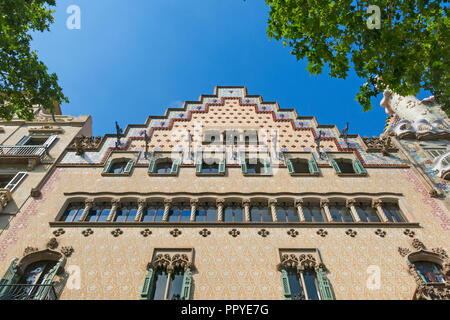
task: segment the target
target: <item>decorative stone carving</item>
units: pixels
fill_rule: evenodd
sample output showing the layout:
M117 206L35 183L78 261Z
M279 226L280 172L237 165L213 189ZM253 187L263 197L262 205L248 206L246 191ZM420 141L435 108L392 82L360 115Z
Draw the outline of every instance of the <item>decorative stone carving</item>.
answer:
M31 253L39 251L39 249L35 247L31 247L29 246L25 248L23 254L23 256L25 256Z
M92 151L97 150L100 145L102 140L101 136L94 137L78 136L80 137L75 137L72 143L67 149L75 150L76 154L77 155L81 155L86 151Z
M325 266L317 261L313 254L299 254L298 256L295 254L283 254L281 257L281 262L277 269L286 269L295 268L299 271L303 271L309 269L316 270L320 268L326 269Z
M415 232L411 230L407 229L405 229L403 233L408 236L412 238L413 237L415 236Z
M154 258L152 262L147 265L147 269L151 268L158 269L164 269L170 273L176 268L181 268L185 270L188 268L192 268L193 266L192 262L190 262L187 254L174 253L176 254L157 254Z
M357 231L351 230L353 229L348 229L345 233L349 236L351 237L355 237L357 235Z
M55 249L57 248L59 244L57 240L55 239L57 238L52 238L47 242L46 247L50 249Z
M69 257L71 256L74 251L73 247L71 246L64 246L61 248L61 252L64 256Z
M58 126L44 125L41 127L33 127L28 130L31 135L44 135L59 134L64 132L64 130L60 127Z
M322 237L326 237L328 234L328 232L322 229L319 229L316 233Z
M198 233L204 237L206 237L211 234L211 230L210 232L209 230L205 228L206 229L203 229Z
M112 231L111 230L111 234L115 237L117 237L123 234L123 231L119 228L116 229Z
M262 229L258 231L258 234L263 237L267 237L270 233L269 231L265 229Z
M145 229L140 232L143 237L147 237L152 234L152 230L151 232L150 229L146 228L148 229Z
M236 236L240 235L240 231L237 230L237 229L233 229L229 231L229 234L233 237L238 237Z
M86 237L87 237L94 233L94 231L90 228L87 229L82 231L82 234Z
M295 238L299 233L299 232L293 229L290 229L287 233L288 235Z
M2 212L3 208L5 208L10 200L12 199L12 197L11 193L9 189L1 189L0 192L0 212Z
M374 136L372 137L363 137L363 140L367 147L367 152L382 152L384 156L388 156L390 152L396 152L399 150L393 144L390 136L386 136L382 138L381 138Z
M448 260L449 258L449 257L446 252L443 248L433 248L432 251L433 252L437 254L444 260Z
M63 228L59 228L59 229L53 231L53 234L57 237L58 237L65 233L65 230Z
M386 231L380 230L382 229L377 229L375 232L375 234L383 238L386 236Z
M405 248L399 247L398 250L399 254L403 257L407 256L411 251L407 248Z
M171 229L170 233L173 237L177 237L182 234L182 231L177 228L176 228L172 230Z
M417 250L425 250L426 248L424 244L419 240L417 239L413 239L412 243L412 247Z

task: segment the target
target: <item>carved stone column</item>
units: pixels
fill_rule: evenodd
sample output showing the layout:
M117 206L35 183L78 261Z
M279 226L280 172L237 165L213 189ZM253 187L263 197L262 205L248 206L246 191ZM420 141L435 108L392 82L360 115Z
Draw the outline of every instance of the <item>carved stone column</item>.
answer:
M306 221L303 210L303 203L304 203L303 199L296 199L295 201L295 205L297 208L299 218L300 222L302 222Z
M141 221L142 219L143 213L146 206L146 200L144 199L139 199L138 202L138 207L135 219L135 221Z
M164 210L163 217L162 221L168 221L168 218L171 205L172 201L171 199L165 199L164 202Z
M108 222L113 221L115 217L120 204L120 200L118 199L113 199L111 202L112 206L109 214L107 220Z
M191 210L190 220L191 222L195 221L196 217L196 213L198 205L198 199L192 199L190 200Z
M273 222L277 222L278 220L277 216L276 209L277 200L275 199L269 199L268 203L270 208Z
M94 202L94 200L92 199L86 199L85 202L85 207L81 216L78 222L82 222L85 221L86 218L93 206Z
M354 221L357 222L361 222L361 220L356 210L355 205L356 202L355 199L347 199L346 204L347 208L349 208L349 209Z
M223 222L224 220L224 202L225 202L223 198L220 198L216 200L217 210L217 217L218 221Z
M246 223L251 221L250 210L250 200L248 199L244 199L242 202L244 209L244 213Z
M329 208L329 200L325 199L322 199L320 202L321 209L322 207L324 211L328 222L333 222Z
M386 216L382 208L382 200L378 199L373 199L372 202L372 207L376 209L379 216L382 222L389 222L389 221Z

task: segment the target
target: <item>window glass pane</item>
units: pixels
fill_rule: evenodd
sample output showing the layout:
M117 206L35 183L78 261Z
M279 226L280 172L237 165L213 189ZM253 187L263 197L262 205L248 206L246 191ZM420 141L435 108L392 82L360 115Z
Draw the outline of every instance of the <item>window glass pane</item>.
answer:
M181 270L173 272L175 273L171 275L171 281L168 299L171 300L180 300L181 298L181 293L183 281L183 272Z
M387 218L390 222L404 222L404 220L401 215L400 212L400 210L397 204L384 204L383 207L383 209Z
M252 207L250 211L251 219L252 222L261 222L261 211L258 209L260 208Z
M158 173L171 173L172 163L173 162L165 160L163 161L159 161L156 163L156 167L155 171Z
M166 286L168 278L168 277L165 271L160 270L156 272L154 282L153 291L151 297L151 299L156 300L164 300L165 298L164 293L165 295Z
M445 280L441 271L441 267L438 265L434 263L426 261L418 261L420 262L415 262L414 264L419 274L424 278L426 282L438 282L443 283L446 281Z
M379 222L380 220L376 212L376 209L371 207L369 204L361 203L356 206L356 210L362 222Z
M101 212L99 217L98 222L103 222L107 221L107 219L110 213L110 209L101 209Z
M164 213L164 209L162 208L158 209L157 209L156 215L155 218L155 222L161 222L163 218Z
M97 219L97 218L101 212L101 209L91 209L88 214L87 219L87 221L91 222L95 222Z
M294 269L291 269L287 270L289 284L291 292L292 300L303 300L305 299L302 286L301 285L301 281L296 270Z
M303 276L307 294L308 294L308 299L311 300L318 300L320 299L318 294L316 280L316 275L314 271L308 270L303 272Z
M205 222L206 220L206 211L204 207L200 207L202 208L197 209L197 212L196 221Z
M301 209L303 209L303 213L305 218L305 221L310 222L314 221L313 220L312 211L311 213L311 208L305 206Z
M71 222L74 217L78 211L78 209L74 208L70 209L70 207L64 214L61 220L67 222Z
M290 207L287 209L288 221L291 222L299 222L299 218L297 209L295 208Z
M217 220L217 216L215 207L209 207L207 211L207 220L205 221L210 222L216 222Z
M330 212L330 213L334 222L351 222L353 221L351 215L349 211L345 206L344 204L333 204L329 206Z
M123 173L124 170L126 166L127 162L116 162L112 164L110 171L112 173L118 174L119 173Z
M310 206L311 217L312 215L312 220L315 222L324 222L324 218L322 214L321 209L319 206L312 206L311 208Z
M272 221L272 216L270 210L267 208L263 208L262 211L263 218L263 222L272 222L273 220Z
M178 208L174 208L169 210L169 214L168 221L171 222L179 222L180 213L181 213L179 209Z
M118 209L117 212L115 221L120 222L122 222L126 220L126 217L128 213L128 209Z
M143 217L143 222L152 222L154 221L155 209L156 208L147 208Z
M191 209L188 207L184 207L181 214L182 214L181 217L181 221L184 222L189 222L190 220L191 213Z
M278 222L287 222L286 210L283 208L277 208L276 212L277 214L277 218Z
M129 211L129 213L126 221L129 222L133 222L135 220L137 212L137 208L131 208Z
M228 207L224 210L224 222L233 222L233 209Z
M242 222L243 220L243 212L241 208L239 207L235 207L234 213L235 215L235 222Z

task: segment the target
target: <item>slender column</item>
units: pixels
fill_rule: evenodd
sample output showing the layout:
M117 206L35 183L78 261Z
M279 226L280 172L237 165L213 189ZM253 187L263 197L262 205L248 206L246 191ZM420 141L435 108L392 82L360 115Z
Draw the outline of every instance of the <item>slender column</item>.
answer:
M278 220L277 216L276 209L277 200L275 199L269 199L269 205L271 212L273 222L277 222Z
M120 200L118 199L114 199L111 201L112 205L110 212L108 216L107 221L113 221L116 215L117 211L118 207L119 209Z
M195 221L196 217L196 213L198 205L198 199L191 199L190 201L191 209L191 213L190 220L191 222Z
M246 223L251 221L250 212L250 200L248 199L244 199L242 202L244 209L244 213Z
M141 221L142 219L143 213L146 206L146 200L144 199L139 199L138 202L138 206L137 213L135 219L135 221Z
M349 208L354 221L357 222L361 222L361 220L356 210L355 206L356 200L354 199L349 199L346 201L346 205L348 209Z
M375 208L376 208L378 214L382 222L389 222L389 221L386 216L382 208L382 200L378 199L373 199L372 202L372 207Z
M170 286L171 281L166 281L166 286L165 291L164 298L166 301L169 297L168 298ZM174 270L172 265L168 266L166 270L167 270L167 274L168 274L167 278L168 280L171 279L171 276Z
M328 222L333 222L329 208L329 200L325 199L322 199L320 202L321 209L322 207L324 211Z
M94 201L92 200L94 199L86 199L85 202L85 207L81 216L78 222L82 222L86 220L86 218L93 206Z
M224 220L224 213L223 215L224 209L224 200L223 198L219 198L216 200L217 210L217 220L221 222L225 221Z
M297 208L299 218L300 222L302 222L306 221L303 210L302 205L303 207L303 199L296 199L295 201L295 205Z
M162 221L168 221L169 211L171 206L172 200L170 199L165 199L164 202L164 210L163 217Z

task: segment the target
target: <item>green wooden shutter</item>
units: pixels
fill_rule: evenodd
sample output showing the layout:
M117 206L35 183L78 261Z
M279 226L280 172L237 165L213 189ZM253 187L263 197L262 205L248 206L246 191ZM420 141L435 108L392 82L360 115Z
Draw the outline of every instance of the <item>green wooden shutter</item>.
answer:
M197 163L196 166L196 173L201 173L202 169L202 163L200 162L201 163Z
M284 296L285 300L291 300L291 293L287 271L283 269L281 272L281 279Z
M241 156L240 159L241 169L243 174L247 174L247 167L246 160L245 156Z
M218 169L219 173L225 173L226 163L226 162L225 158L221 160L219 164L219 168Z
M112 159L109 159L105 164L104 166L103 173L108 173L111 167L112 163Z
M171 169L171 173L177 174L179 169L180 160L178 159L177 159L173 161Z
M328 278L327 278L325 273L322 268L319 268L317 272L317 278L319 286L319 290L321 295L322 300L335 300Z
M150 296L153 288L155 275L155 270L154 272L153 268L150 268L144 279L143 286L141 292L141 300L150 300L151 297Z
M295 172L292 162L291 163L290 159L286 158L285 160L287 168L288 168L288 172L291 174L295 173Z
M130 159L132 160L129 160L125 168L124 172L125 174L129 174L130 173L132 168L133 168L134 162L134 160Z
M266 159L263 163L264 167L264 174L267 175L271 175L272 173L270 160Z
M192 277L192 273L189 267L184 272L182 289L181 292L181 300L189 300L190 298L191 291Z
M319 173L319 169L317 164L315 160L315 158L314 160L313 158L308 161L309 169L310 173L313 174L317 174Z
M196 154L196 161L195 159L196 167L196 173L201 173L202 168L202 164L203 160L202 157L202 153L198 152Z
M334 159L331 159L330 162L335 171L339 174L341 173L341 171L339 167L339 166Z
M17 280L18 280L17 267L18 258L15 258L11 263L7 270L3 276L0 280L0 285L7 285L16 284ZM14 288L6 286L4 287L0 287L0 297L2 300L7 299L8 292L9 292Z
M156 170L156 159L153 157L151 157L149 161L149 164L148 173L154 173Z
M363 175L367 174L367 172L365 168L363 166L359 159L355 159L353 163L355 170L358 174L365 174Z
M44 278L41 284L44 285L39 287L34 298L36 300L44 300L47 296L51 289L52 291L51 285L53 284L53 280L61 265L63 261L62 257L55 265L55 266L48 271L44 277Z

